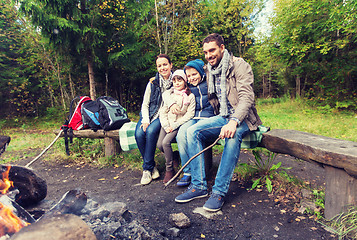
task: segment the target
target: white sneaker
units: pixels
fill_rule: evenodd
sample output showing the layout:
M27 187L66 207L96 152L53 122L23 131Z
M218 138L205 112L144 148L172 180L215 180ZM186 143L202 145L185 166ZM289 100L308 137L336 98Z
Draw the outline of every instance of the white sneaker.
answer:
M158 170L155 166L152 172L152 179L157 179L161 176L160 175Z
M142 175L141 182L139 182L143 185L145 185L149 184L152 180L151 172L147 170L144 170L143 173L143 177Z

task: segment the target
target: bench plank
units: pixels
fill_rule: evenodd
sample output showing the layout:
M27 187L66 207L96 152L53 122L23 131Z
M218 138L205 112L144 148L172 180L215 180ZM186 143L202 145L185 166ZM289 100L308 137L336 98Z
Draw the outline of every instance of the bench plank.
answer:
M261 146L262 146L273 152L287 154L299 158L303 160L312 161L343 169L349 174L357 179L357 142L349 141L326 137L309 133L293 130L279 129L275 129L265 133L264 132Z
M119 140L119 130L117 130L105 131L101 129L101 130L94 131L90 129L85 129L83 130L73 131L73 137L80 138L89 138L93 139L102 138L107 138L107 137ZM55 130L55 134L58 134L60 130ZM60 136L60 137L64 137L64 133L62 132Z

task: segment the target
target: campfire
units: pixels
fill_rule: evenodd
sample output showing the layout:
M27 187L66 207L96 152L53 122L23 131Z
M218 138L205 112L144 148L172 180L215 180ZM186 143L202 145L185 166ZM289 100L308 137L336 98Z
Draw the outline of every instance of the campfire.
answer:
M14 209L10 206L4 205L1 201L0 203L0 237L1 237L7 234L12 234L17 232L23 227L29 225L29 223L21 219L16 215L13 213ZM0 191L2 195L7 195L9 192L10 187L13 187L13 183L9 178L9 173L11 166L7 166L6 165L7 169L6 171L2 173L2 177L0 181Z

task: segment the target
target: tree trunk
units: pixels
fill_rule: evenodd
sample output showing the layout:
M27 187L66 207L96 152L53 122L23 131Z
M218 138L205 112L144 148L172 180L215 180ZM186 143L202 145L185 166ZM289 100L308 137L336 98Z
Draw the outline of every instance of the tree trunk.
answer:
M155 0L155 11L156 17L157 33L157 37L158 43L160 54L162 53L161 44L160 35L159 28L159 24L158 11L157 4L157 0Z
M96 98L95 80L94 78L93 61L92 56L89 56L88 59L88 73L89 77L90 93L90 98L93 100L97 99Z
M301 94L301 81L299 73L297 76L296 74L296 96L299 96L300 98Z

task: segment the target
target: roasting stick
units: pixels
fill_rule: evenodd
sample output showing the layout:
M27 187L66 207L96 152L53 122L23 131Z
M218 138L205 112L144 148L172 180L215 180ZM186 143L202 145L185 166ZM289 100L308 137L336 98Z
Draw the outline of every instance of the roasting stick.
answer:
M58 139L63 131L62 129L61 129L56 137L50 145L39 154L39 155L26 165L25 166L25 167L29 167L30 165L36 161L51 147Z
M220 137L216 139L214 143L204 149L189 159L181 168L168 182L164 185L164 188L170 184L170 183L176 179L186 166L195 158L210 148L211 148L221 139Z

